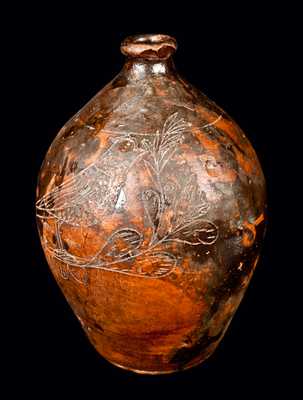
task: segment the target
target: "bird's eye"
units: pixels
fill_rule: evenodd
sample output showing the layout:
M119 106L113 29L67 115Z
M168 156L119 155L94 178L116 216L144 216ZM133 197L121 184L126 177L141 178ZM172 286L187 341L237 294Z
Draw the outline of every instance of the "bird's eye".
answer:
M128 152L133 150L134 148L134 142L130 140L124 140L120 142L119 145L118 149L122 152Z

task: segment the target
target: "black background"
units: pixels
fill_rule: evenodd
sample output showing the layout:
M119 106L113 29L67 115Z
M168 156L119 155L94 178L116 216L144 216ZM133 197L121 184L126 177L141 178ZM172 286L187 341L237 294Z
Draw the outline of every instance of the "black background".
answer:
M288 128L287 120L296 118L294 111L288 113L287 106L292 102L286 93L293 70L293 24L287 10L246 3L233 9L216 4L210 10L202 3L174 4L166 14L161 6L148 3L123 8L117 3L109 10L102 5L71 4L69 8L45 3L17 7L11 14L7 39L11 76L8 80L13 89L9 104L12 117L8 120L12 128L7 135L11 140L16 162L10 162L10 193L14 193L7 202L5 210L18 210L8 233L10 258L14 260L11 279L3 283L9 290L6 304L11 306L11 322L6 321L5 329L10 335L8 374L11 389L42 398L51 392L59 395L69 391L70 397L83 391L88 399L94 395L100 397L109 389L112 395L122 390L125 395L140 389L149 393L154 390L160 396L166 389L168 393L217 397L222 394L227 398L284 394L292 398L300 371L293 360L298 352L296 319L301 315L291 310L297 302L294 285L300 265L299 261L293 260L290 239L296 235L288 220L297 221L293 210L287 207L286 198L292 187L292 174L285 173L295 169L291 149L285 142L285 136L296 133ZM120 40L131 34L152 32L166 33L176 37L179 46L174 60L180 73L230 114L247 134L261 161L268 184L269 221L267 234L260 262L244 299L223 341L213 356L205 363L188 371L169 376L152 377L135 375L112 366L97 354L88 341L50 273L40 246L35 224L34 209L36 179L43 158L51 142L62 125L119 72L124 59L119 50Z

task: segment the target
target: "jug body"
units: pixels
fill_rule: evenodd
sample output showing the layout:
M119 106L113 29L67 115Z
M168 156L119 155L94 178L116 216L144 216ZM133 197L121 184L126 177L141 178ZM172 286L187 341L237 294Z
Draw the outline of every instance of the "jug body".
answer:
M244 294L258 260L264 232L266 199L264 178L257 156L242 130L227 114L178 74L171 57L176 47L175 39L165 35L143 35L127 38L120 47L127 58L123 70L61 129L48 151L40 172L37 193L37 220L41 241L50 269L91 342L98 352L115 365L138 372L151 374L168 373L196 365L211 355L222 338Z

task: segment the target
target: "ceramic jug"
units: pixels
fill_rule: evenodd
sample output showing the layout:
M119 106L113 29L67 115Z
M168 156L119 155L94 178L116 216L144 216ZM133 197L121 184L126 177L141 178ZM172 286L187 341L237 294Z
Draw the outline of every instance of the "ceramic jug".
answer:
M115 365L140 373L153 374L168 373L188 368L201 362L211 355L221 340L245 292L257 263L264 231L266 202L264 177L256 154L242 130L224 111L177 73L172 58L177 46L175 38L160 33L129 37L123 41L121 48L126 60L121 72L75 115L59 132L48 150L39 175L36 204L39 233L48 264L58 284L92 344L101 355Z

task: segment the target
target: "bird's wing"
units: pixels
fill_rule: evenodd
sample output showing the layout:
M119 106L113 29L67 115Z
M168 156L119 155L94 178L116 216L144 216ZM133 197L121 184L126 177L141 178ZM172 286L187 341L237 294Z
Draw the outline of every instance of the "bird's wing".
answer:
M102 183L103 180L108 183L108 178L107 174L102 167L104 166L104 162L112 153L113 143L93 165L87 167L75 176L69 178L50 192L46 194L38 200L36 204L37 210L47 212L52 214L63 211L67 208L69 208L83 204L91 193L97 189L97 188L93 181L99 181Z
M36 204L38 211L45 211L54 215L57 213L73 207L80 206L94 193L101 184L107 185L108 183L109 177L99 169L97 169L94 165L85 169L75 176L68 179L64 182L38 200ZM98 181L98 185L96 185L96 181Z
M75 176L68 179L51 191L40 198L36 204L38 215L45 218L49 216L57 218L66 222L78 225L83 217L87 224L95 223L94 213L95 205L99 208L102 206L105 210L107 206L113 205L119 192L119 188L125 179L130 168L140 155L134 152L129 155L126 160L121 157L120 153L114 151L115 146L121 142L117 139L99 158L95 163L83 170Z

